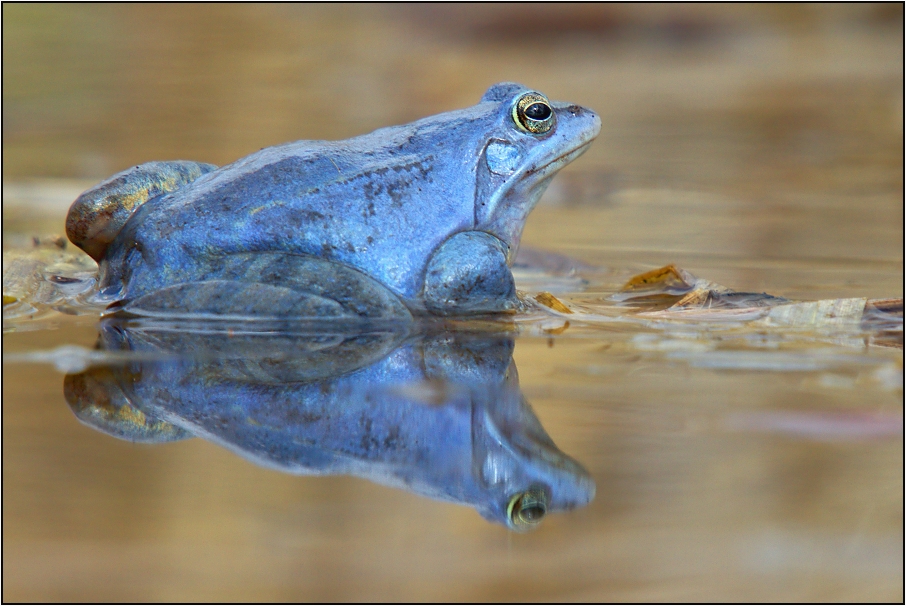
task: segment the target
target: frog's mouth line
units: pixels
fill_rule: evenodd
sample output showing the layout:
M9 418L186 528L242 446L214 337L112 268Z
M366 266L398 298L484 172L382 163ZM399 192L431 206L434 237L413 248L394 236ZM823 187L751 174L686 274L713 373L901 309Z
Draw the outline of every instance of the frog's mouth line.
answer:
M595 139L591 139L583 143L555 158L543 165L531 170L525 172L525 176L541 174L545 173L552 167L561 167L567 164L587 150Z

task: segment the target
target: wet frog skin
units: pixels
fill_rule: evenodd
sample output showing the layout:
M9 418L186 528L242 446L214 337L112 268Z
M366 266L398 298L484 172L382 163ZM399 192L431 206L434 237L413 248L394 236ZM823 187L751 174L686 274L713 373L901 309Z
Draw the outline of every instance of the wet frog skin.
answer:
M477 105L343 141L300 141L265 149L221 168L194 162L153 162L125 171L83 194L72 206L66 225L69 238L99 262L101 293L136 312L154 307L160 293L171 289L161 313L192 312L245 316L263 313L242 304L245 299L280 299L277 314L319 315L329 308L340 316L402 316L427 313L443 315L510 311L519 306L510 270L527 216L556 172L584 152L600 130L600 120L595 113L576 105L555 102L517 83L492 85ZM357 300L386 288L388 300L363 311ZM363 286L365 294L356 295L350 284ZM196 302L194 292L204 292Z

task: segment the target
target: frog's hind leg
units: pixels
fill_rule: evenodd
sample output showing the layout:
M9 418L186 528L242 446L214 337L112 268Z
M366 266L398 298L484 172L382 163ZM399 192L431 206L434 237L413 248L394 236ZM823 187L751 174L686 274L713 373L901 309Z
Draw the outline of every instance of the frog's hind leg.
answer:
M239 321L269 319L409 323L411 314L400 298L375 279L354 268L338 262L301 254L274 252L245 252L213 257L206 264L199 267L192 281L164 286L119 306L110 307L111 312L122 311L129 315L162 318L215 319Z
M214 165L189 161L171 161L167 162L151 162L136 166L115 175L79 196L72 205L67 216L66 231L68 238L98 262L103 258L107 248L136 209L151 198L173 191L216 169Z

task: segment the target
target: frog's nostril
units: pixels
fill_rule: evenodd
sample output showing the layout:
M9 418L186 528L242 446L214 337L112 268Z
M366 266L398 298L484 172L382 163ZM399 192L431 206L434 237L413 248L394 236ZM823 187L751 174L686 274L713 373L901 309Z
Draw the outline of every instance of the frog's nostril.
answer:
M576 105L570 105L566 108L568 112L575 116L581 113L582 112L582 108L580 106Z

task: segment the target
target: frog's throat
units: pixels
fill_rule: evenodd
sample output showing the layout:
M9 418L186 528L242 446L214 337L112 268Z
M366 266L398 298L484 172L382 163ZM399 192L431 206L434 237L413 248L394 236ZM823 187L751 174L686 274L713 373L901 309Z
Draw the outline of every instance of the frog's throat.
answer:
M593 142L593 138L581 143L575 147L540 166L517 171L494 191L486 203L487 210L481 218L476 214L475 220L477 228L496 236L509 247L508 259L511 263L517 251L526 219L529 214L535 207L552 179L558 171L585 152Z

